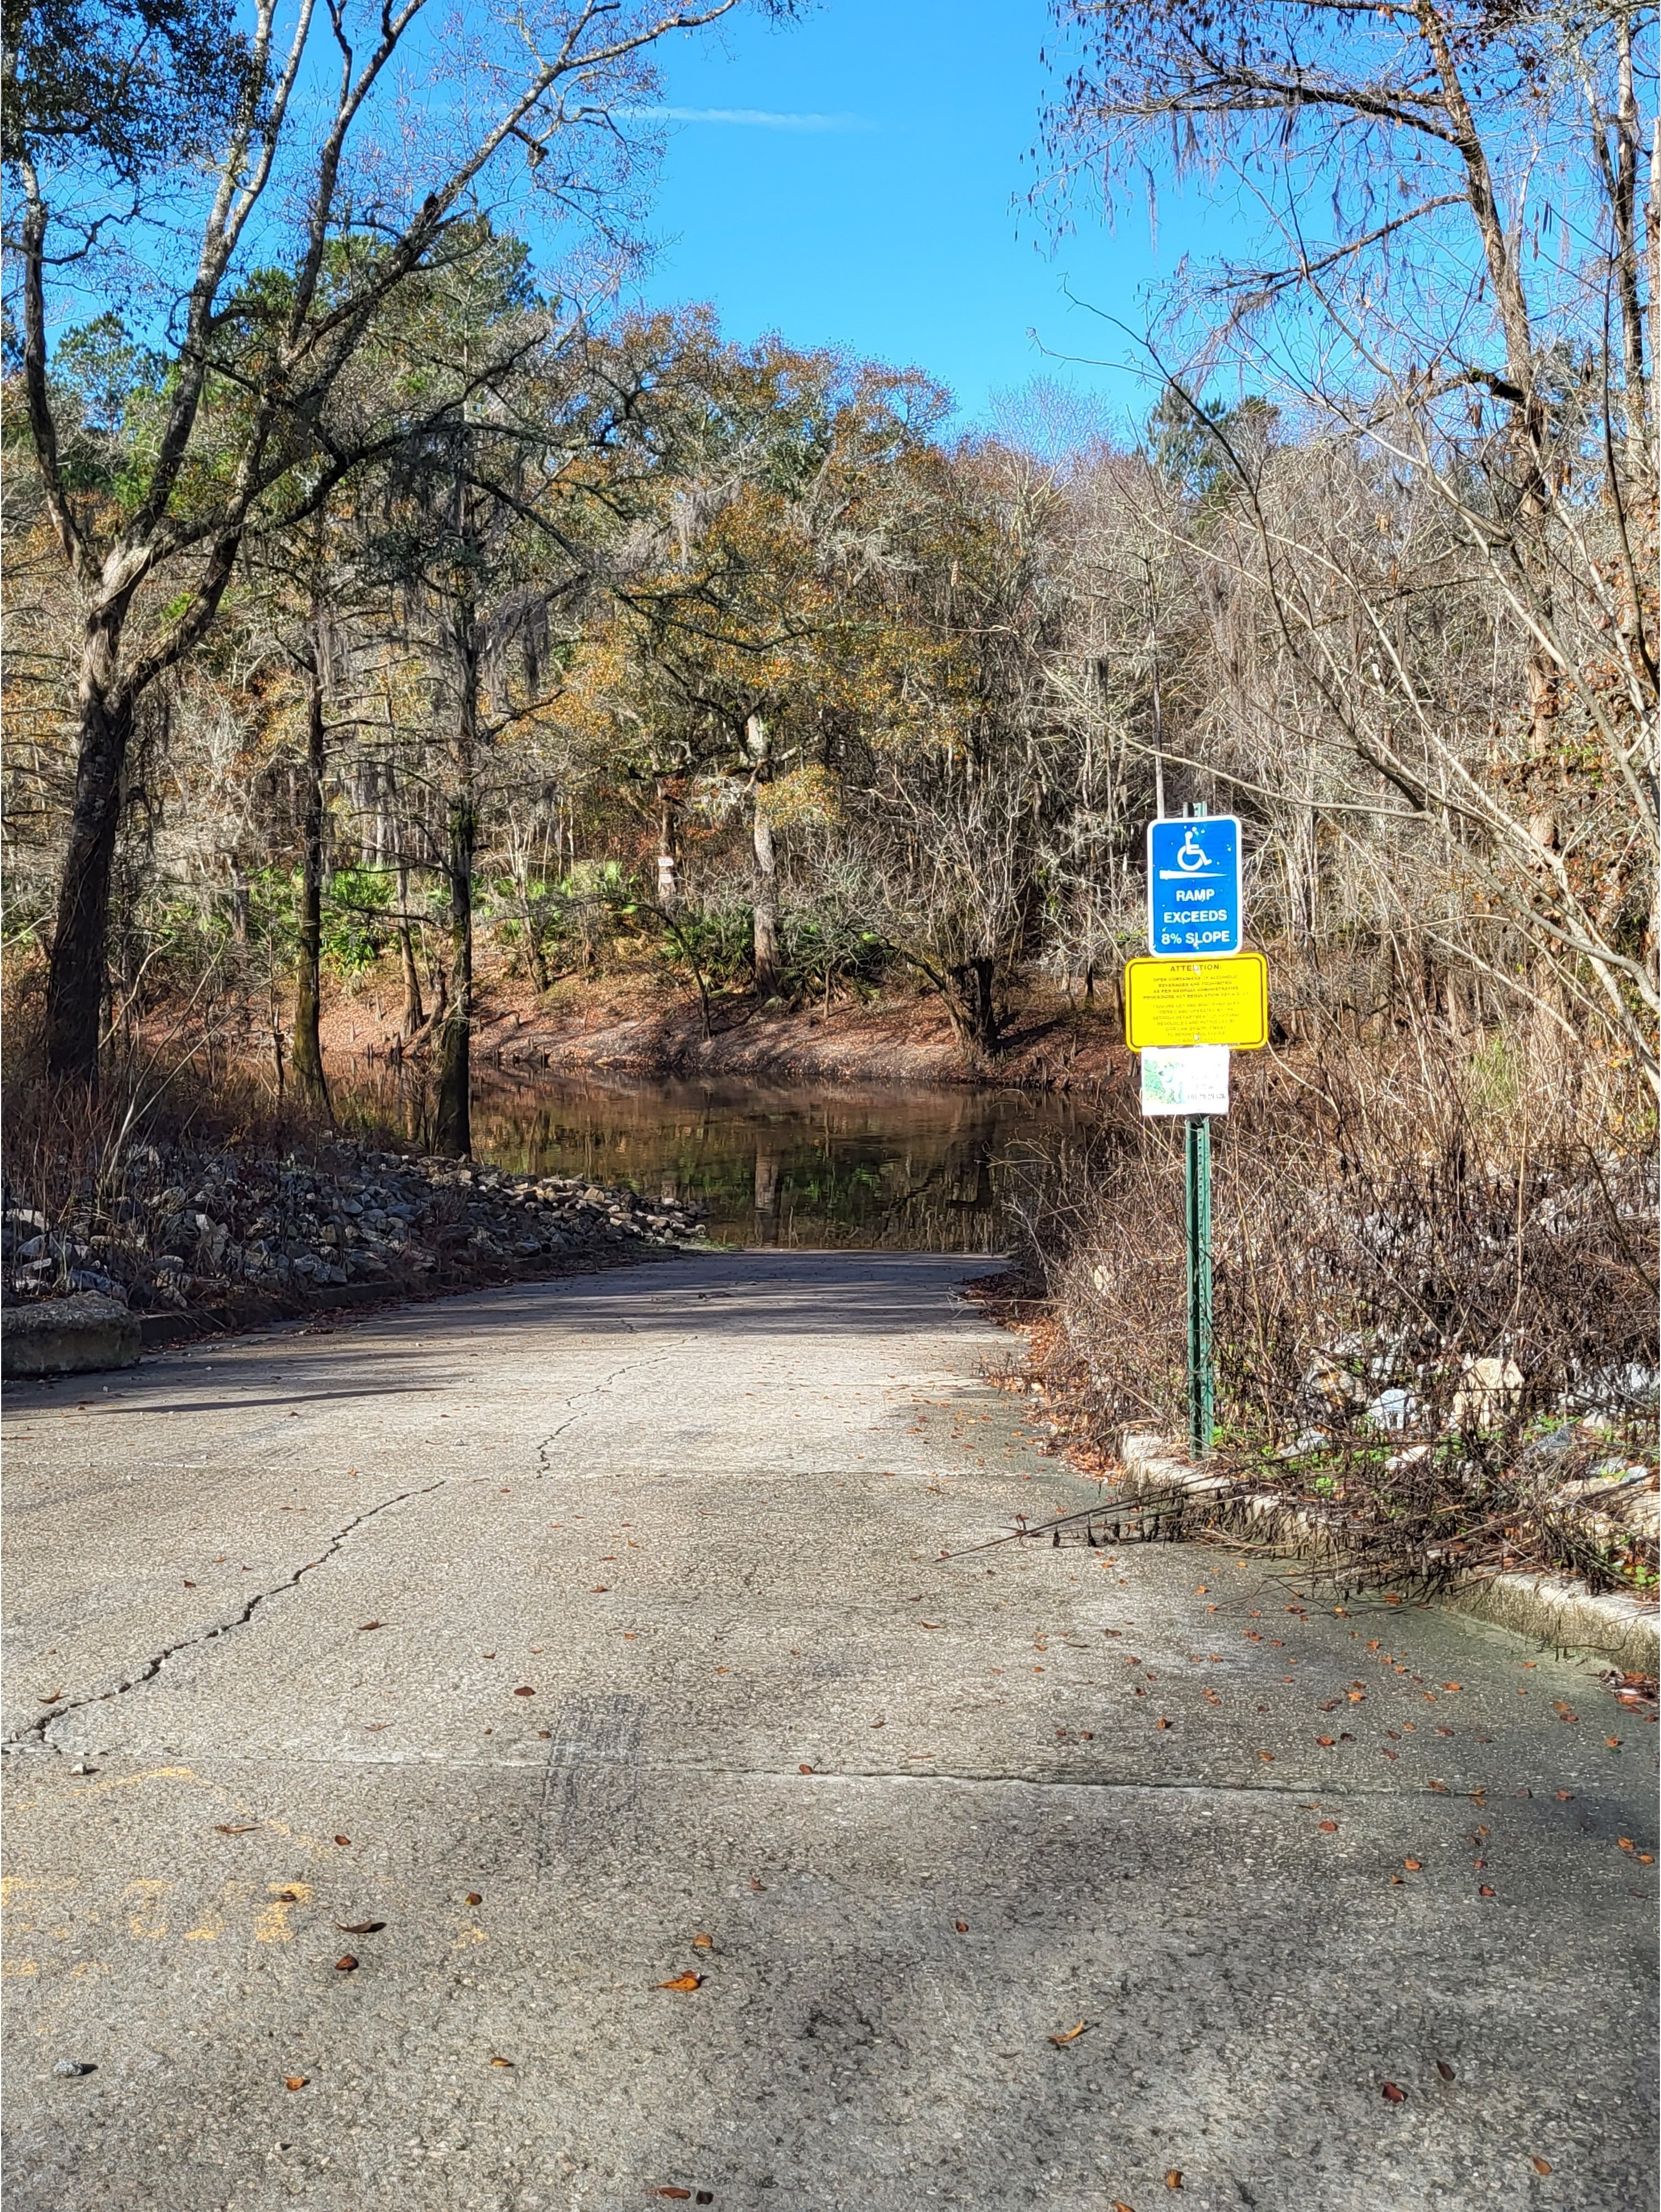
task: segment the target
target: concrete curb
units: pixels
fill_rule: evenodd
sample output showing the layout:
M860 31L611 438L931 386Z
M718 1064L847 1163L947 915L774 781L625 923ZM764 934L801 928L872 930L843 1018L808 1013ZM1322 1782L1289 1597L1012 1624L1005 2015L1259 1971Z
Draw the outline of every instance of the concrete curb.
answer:
M0 1375L13 1379L106 1371L135 1365L141 1348L140 1318L116 1300L96 1292L79 1292L65 1297L6 1309L0 1322Z
M1200 1506L1210 1500L1215 1523L1291 1555L1339 1563L1344 1549L1340 1533L1315 1510L1294 1504L1271 1491L1222 1499L1217 1493L1235 1491L1233 1482L1194 1466L1155 1434L1126 1431L1119 1455L1130 1495L1092 1517L1112 1530L1117 1540L1177 1536L1190 1516L1182 1504L1152 1513L1137 1503L1138 1495L1176 1494ZM1562 1650L1582 1650L1607 1658L1630 1672L1653 1676L1661 1672L1661 1614L1656 1605L1625 1595L1592 1592L1585 1583L1550 1575L1513 1573L1476 1578L1450 1591L1443 1601L1499 1626Z

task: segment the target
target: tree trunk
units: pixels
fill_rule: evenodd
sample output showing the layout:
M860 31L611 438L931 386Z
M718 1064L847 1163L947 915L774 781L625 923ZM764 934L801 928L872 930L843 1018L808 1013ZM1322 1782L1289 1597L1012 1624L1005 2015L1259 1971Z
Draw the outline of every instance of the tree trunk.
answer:
M950 971L961 1007L963 1032L975 1050L990 1057L997 1054L1001 1044L993 992L994 959L982 956L956 965Z
M320 1041L321 911L323 867L323 784L324 763L324 732L322 677L315 659L305 672L306 702L306 750L301 792L301 890L293 1042L291 1058L296 1087L305 1105L332 1121L332 1114L323 1062Z
M678 847L676 799L670 779L658 778L657 788L658 812L658 905L666 912L673 912L679 904Z
M470 604L459 609L455 623L455 647L459 690L454 778L449 806L446 861L450 897L451 949L448 1000L439 1036L439 1063L434 1142L435 1152L464 1158L470 1154L470 1031L473 955L472 886L476 827L475 781L478 687L477 636Z
M769 764L769 739L761 716L752 714L746 725L746 745L755 767L753 842L755 882L753 908L753 953L754 986L757 1000L765 1001L777 995L779 985L779 915L776 856L772 827L765 809Z
M439 1034L439 1060L434 1151L464 1158L470 1154L470 1025L472 977L472 873L475 828L470 792L458 791L451 804L447 860L450 896L451 951L447 1002Z
M404 1003L399 1032L400 1041L407 1044L422 1027L424 1015L412 927L408 918L409 878L407 867L399 866L397 878L397 894L399 915L398 932Z
M48 973L46 996L46 1063L51 1079L94 1086L97 1081L100 1007L104 998L112 870L122 799L122 780L133 726L133 700L117 678L117 659L125 605L94 610L87 621L78 686L79 735L75 790Z

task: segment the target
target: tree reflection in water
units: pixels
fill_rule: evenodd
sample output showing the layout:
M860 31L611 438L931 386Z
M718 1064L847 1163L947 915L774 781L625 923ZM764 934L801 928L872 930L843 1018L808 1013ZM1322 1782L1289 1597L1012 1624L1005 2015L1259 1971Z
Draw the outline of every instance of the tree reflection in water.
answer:
M799 1087L740 1081L700 1083L642 1077L491 1079L478 1085L472 1106L476 1154L500 1167L627 1186L650 1197L695 1203L713 1240L735 1245L828 1246L996 1252L1010 1245L1009 1206L1091 1141L1091 1112L1067 1097L1000 1090ZM389 1122L419 1142L429 1107L419 1084L374 1069L345 1089L349 1118Z

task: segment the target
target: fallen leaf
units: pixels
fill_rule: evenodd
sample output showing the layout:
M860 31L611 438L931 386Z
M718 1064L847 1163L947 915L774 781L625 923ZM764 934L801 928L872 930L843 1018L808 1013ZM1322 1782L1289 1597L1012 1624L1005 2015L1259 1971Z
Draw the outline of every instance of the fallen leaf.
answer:
M236 1835L252 1832L258 1824L251 1823L239 1825L227 1824L215 1824L215 1832L228 1835Z
M1444 2081L1452 2082L1458 2079L1454 2068L1445 2061L1439 2058L1435 2062L1436 2070Z
M1321 1747L1333 1747L1335 1740L1331 1736L1319 1735L1315 1740Z
M1167 1718L1162 1717L1155 1722L1156 1729L1168 1729L1173 1724Z
M968 1933L968 1923L960 1920L953 1923L957 1933Z
M1622 1850L1630 1852L1635 1848L1632 1838L1626 1837L1617 1837L1617 1847Z
M594 1586L591 1594L605 1594L609 1587L605 1585Z
M367 1632L382 1628L385 1625L379 1620L373 1620L367 1623L360 1625L356 1632Z
M1333 1833L1337 1832L1337 1824L1335 1820L1325 1820L1318 1823L1318 1828L1322 1832Z
M1132 2212L1132 2209L1120 2200L1113 2200L1111 2212Z
M1478 1893L1480 1896L1486 1898L1493 1898L1496 1893L1493 1886L1484 1885L1480 1885Z
M367 1920L358 1923L335 1923L340 1931L357 1936L367 1935L382 1931L386 1924L383 1920Z
M701 1986L702 1976L688 1972L678 1977L662 1982L656 1985L659 1989L688 1994Z
M494 2068L512 2069L513 2062L503 2057L493 2055L489 2063Z
M1396 2105L1406 2101L1407 2093L1394 2082L1386 2081L1382 2085L1382 2095L1385 2100Z
M1061 2033L1050 2034L1048 2039L1059 2048L1070 2044L1086 2032L1088 2023L1082 2019L1070 2030Z
M527 1698L533 1696L535 1692L534 1688L530 1686L520 1686L515 1688L512 1693L517 1697Z
M1274 1763L1274 1754L1260 1750L1258 1754L1259 1759L1265 1763Z
M676 2186L664 2186L657 2189L653 2193L658 2197L681 2201L690 2201L692 2193L689 2190Z
M1573 1802L1573 1792L1561 1790L1555 1793L1557 1802Z
M273 1894L275 1901L282 1903L296 1904L305 1901L300 1893L294 1888L290 1887L275 1891Z
M1407 1871L1415 1871L1422 1870L1422 1863L1415 1857L1405 1857L1403 1863Z
M1164 2181L1168 2191L1178 2191L1182 2188L1183 2176L1181 2170L1171 2169L1167 2172Z
M285 2087L291 2092L303 2089L308 2083L309 2077L302 2075L285 2076Z
M476 1906L482 1904L483 1900L481 1893L475 1892L470 1892L465 1894L463 1901L465 1905L471 1906Z
M1618 1749L1621 1745L1621 1739L1614 1736L1606 1737L1606 1747L1612 1749Z
M1440 1686L1443 1691L1448 1692L1458 1692L1462 1688L1462 1685L1456 1681L1445 1682Z
M1531 2162L1537 2172L1543 2176L1549 2176L1553 2171L1552 2166L1545 2160L1537 2155L1532 2158Z
M1649 1865L1654 1863L1653 1854L1640 1853L1636 1855L1640 1863Z
M713 1949L713 1938L708 1933L699 1933L694 1935L692 1940L693 1947L708 1949Z
M803 1774L810 1774L815 1771L810 1764L802 1763L798 1766L798 1771Z
M344 1972L349 1972L357 1970L359 1962L355 1956L347 1953L336 1960L336 1971Z
M338 1846L345 1847L349 1845L351 1838L343 1834L336 1834L333 1838L334 1843Z

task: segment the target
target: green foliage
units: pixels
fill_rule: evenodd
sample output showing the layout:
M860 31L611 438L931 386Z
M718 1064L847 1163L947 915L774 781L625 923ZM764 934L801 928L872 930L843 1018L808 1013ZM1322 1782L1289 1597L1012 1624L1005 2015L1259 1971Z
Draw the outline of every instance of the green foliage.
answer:
M779 990L786 1000L800 1000L838 983L870 990L881 982L890 955L882 938L857 922L809 908L785 908L779 917ZM739 993L749 988L753 980L753 910L746 902L688 907L676 913L674 930L664 929L655 956L668 969L683 974L694 961L707 988Z
M1280 410L1258 395L1248 395L1234 409L1215 397L1195 402L1174 386L1168 387L1149 416L1145 433L1146 449L1155 465L1201 507L1222 507L1239 486L1241 471L1253 477L1276 441Z
M373 967L385 951L391 935L386 918L392 905L395 888L392 877L385 870L356 867L336 870L327 885L323 903L322 930L323 963L326 970L349 984Z

